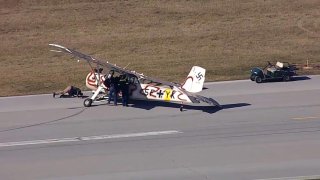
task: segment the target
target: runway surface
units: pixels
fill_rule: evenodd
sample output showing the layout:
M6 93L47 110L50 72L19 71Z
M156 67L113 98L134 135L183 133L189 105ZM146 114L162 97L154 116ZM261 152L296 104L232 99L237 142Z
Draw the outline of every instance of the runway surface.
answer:
M316 178L320 173L320 76L300 77L291 82L275 82L259 84L249 81L240 81L209 83L205 84L206 89L201 94L215 99L222 105L223 109L209 107L204 104L197 106L186 106L183 112L179 112L179 105L150 102L136 102L127 107L107 105L103 103L96 103L94 107L86 108L82 107L83 99L75 98L53 99L51 95L43 95L0 98L0 179L12 180L31 179L59 180L110 179L114 180L131 179L138 180L147 179L157 180L170 179L189 180L202 179L251 180L260 179L299 179Z

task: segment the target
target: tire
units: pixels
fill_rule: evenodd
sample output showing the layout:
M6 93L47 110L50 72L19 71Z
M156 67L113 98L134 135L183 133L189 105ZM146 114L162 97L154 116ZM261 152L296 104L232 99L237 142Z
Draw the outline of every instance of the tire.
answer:
M287 75L283 76L283 81L285 81L286 82L291 80L291 77Z
M255 77L255 82L258 83L262 83L262 78L258 76Z
M183 106L180 106L180 112L183 112Z
M255 75L251 75L250 78L251 81L255 81L255 77L257 77Z
M85 107L90 107L91 106L93 101L91 101L93 100L88 98L86 99L85 99L83 104L84 104Z

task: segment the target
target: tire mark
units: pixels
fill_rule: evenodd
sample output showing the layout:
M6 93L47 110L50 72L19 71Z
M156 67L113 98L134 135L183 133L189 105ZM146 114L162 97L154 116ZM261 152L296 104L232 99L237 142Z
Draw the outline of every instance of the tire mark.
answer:
M0 133L5 132L7 132L17 130L33 127L47 124L60 121L76 116L82 113L87 109L85 108L82 109L78 112L75 113L68 116L53 120L39 123L27 125L19 127L13 128L2 130L1 129Z

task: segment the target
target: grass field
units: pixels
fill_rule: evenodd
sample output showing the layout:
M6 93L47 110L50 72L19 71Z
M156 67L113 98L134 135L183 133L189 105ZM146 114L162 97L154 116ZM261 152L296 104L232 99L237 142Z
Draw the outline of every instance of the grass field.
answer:
M130 63L129 68L153 77L158 77L164 80L182 82L193 65L204 66L207 70L206 81L241 79L249 78L249 69L255 66L264 66L266 62L287 61L293 63L303 64L307 61L320 65L320 0L182 0L168 1L116 0L112 1L94 0L0 0L0 68L1 76L0 85L1 89L0 96L46 93L65 88L68 85L72 84L85 89L85 77L89 70L88 66L83 63L79 63L67 56L58 55L50 51L48 43L57 43L90 54L99 59L106 60L124 67ZM300 74L319 74L319 70L299 71Z

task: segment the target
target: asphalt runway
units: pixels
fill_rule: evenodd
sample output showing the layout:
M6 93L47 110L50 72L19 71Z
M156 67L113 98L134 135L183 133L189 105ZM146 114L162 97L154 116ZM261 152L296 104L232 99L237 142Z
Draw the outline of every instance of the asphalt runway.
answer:
M320 76L300 77L291 82L274 82L259 84L249 81L240 81L209 83L205 84L206 89L201 94L215 99L222 105L223 109L209 107L204 104L193 106L185 106L185 111L179 112L179 105L153 102L135 102L128 107L107 105L103 103L95 103L93 107L87 108L82 107L83 99L75 98L53 99L51 95L43 95L0 98L0 179L11 180L34 180L38 179L53 180L88 180L104 179L119 180L125 179L136 180L153 180L176 179L183 180L208 179L221 180L294 179L302 179L320 177L320 128Z

